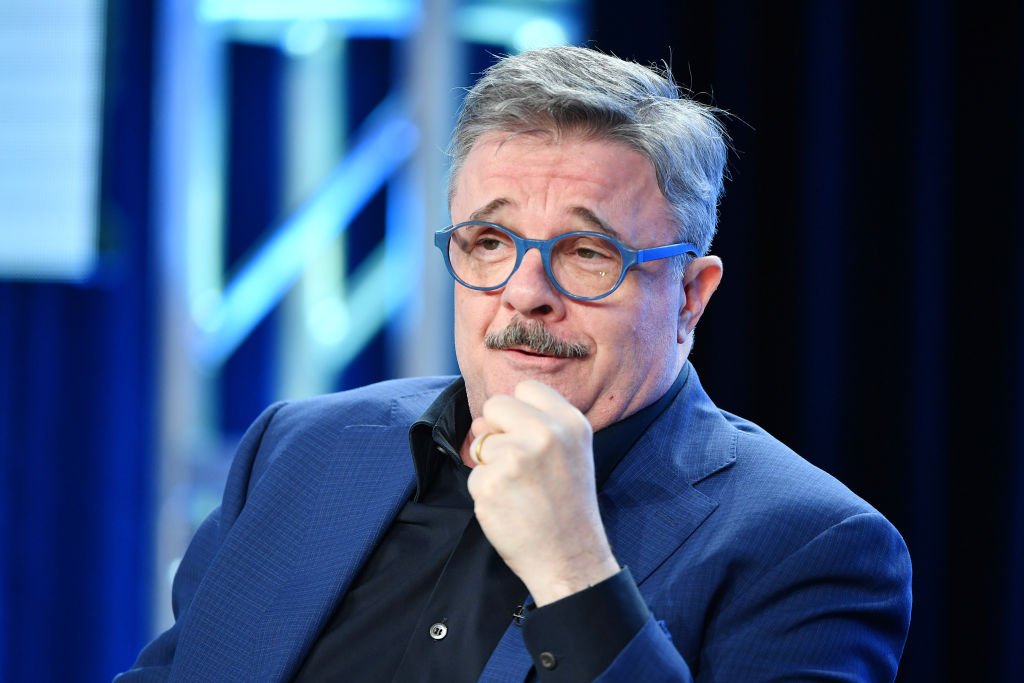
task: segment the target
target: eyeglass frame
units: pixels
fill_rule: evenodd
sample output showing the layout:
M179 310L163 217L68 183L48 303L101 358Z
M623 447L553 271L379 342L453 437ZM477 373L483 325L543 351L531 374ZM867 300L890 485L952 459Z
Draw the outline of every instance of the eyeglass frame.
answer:
M608 234L591 231L575 231L564 233L548 239L529 239L520 236L508 228L492 222L471 220L450 225L434 233L434 244L442 253L448 272L459 284L476 291L493 291L504 287L517 271L529 249L536 248L540 254L547 278L561 294L578 301L595 301L608 297L620 287L630 269L639 264L687 254L693 257L699 256L699 248L691 243L677 243L641 249L632 249ZM603 239L613 244L619 252L622 259L622 268L617 282L606 292L598 296L586 297L573 294L564 289L554 276L551 261L551 254L554 246L558 241L574 236L591 236ZM451 235L460 228L468 226L482 226L495 229L509 236L516 248L516 261L508 275L501 283L491 286L478 286L467 283L456 274L452 266L449 250Z

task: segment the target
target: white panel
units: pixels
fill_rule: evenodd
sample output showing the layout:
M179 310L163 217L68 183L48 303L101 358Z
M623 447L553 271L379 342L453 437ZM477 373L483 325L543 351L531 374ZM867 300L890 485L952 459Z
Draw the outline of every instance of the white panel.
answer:
M89 274L96 260L104 20L103 0L5 0L0 8L0 277L55 279L81 279Z

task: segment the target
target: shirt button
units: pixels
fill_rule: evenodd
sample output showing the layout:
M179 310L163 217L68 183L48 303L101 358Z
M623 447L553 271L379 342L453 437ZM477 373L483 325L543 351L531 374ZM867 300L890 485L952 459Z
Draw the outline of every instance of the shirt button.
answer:
M557 664L557 659L553 653L545 651L546 652L541 652L538 658L542 667L547 670L552 670L556 668Z
M430 637L435 640L440 640L446 637L448 629L446 625L442 622L432 624L429 630Z

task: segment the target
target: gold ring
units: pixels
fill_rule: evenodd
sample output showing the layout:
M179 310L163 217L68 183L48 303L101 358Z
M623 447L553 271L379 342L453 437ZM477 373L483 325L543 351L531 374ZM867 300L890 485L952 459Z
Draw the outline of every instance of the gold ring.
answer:
M484 443L488 437L493 434L489 432L482 435L477 442L475 450L475 459L479 465L484 465L486 464L482 456L482 450Z

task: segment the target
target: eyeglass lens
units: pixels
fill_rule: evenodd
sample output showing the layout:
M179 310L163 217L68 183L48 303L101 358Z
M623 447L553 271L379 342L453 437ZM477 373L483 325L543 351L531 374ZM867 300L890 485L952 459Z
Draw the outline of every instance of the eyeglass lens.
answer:
M572 295L583 297L596 297L609 292L618 281L622 268L622 255L612 240L597 235L565 235L553 244L550 256L552 273L559 286ZM451 232L448 249L450 263L456 276L470 286L484 288L498 287L510 277L517 261L516 244L508 234L489 226L479 225L465 225Z

